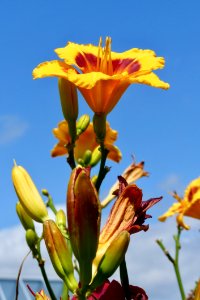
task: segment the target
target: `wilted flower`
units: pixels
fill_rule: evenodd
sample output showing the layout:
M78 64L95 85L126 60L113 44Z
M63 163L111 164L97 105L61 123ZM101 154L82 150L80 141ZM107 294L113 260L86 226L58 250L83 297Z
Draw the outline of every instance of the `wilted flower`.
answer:
M148 225L143 225L146 219L152 217L145 212L159 201L160 201L162 197L158 198L154 198L147 201L142 201L142 190L138 188L135 184L128 185L125 179L120 176L119 179L119 190L117 191L118 197L114 204L112 208L109 216L106 223L103 228L101 232L99 240L99 244L96 257L93 263L93 274L95 274L96 270L101 259L109 246L116 237L123 231L127 231L131 234L136 233L142 230L148 230Z
M88 297L88 300L92 300L96 299L101 300L125 300L125 296L124 291L120 283L115 280L111 282L108 281L110 280L107 280L93 292L91 296ZM130 285L129 287L131 300L148 300L148 297L145 291L141 288L137 286L134 286ZM78 299L74 296L73 295L72 300L76 300Z
M78 138L75 146L74 153L76 161L83 160L88 149L91 153L91 159L92 161L92 156L96 151L100 158L100 151L97 149L99 148L93 128L92 122L90 123L87 128ZM68 150L66 146L70 143L71 139L70 140L69 128L67 122L63 120L58 124L58 128L53 128L53 133L59 141L57 145L52 149L51 155L54 157L67 154ZM106 135L104 143L105 143L105 147L109 150L108 158L117 162L119 162L122 156L120 151L117 147L113 145L117 138L117 131L111 128L108 122L106 122ZM89 162L90 164L90 159Z
M193 218L200 219L200 177L191 182L187 187L183 198L179 197L175 192L173 196L178 202L179 203L174 203L169 209L168 211L161 216L159 218L160 221L164 221L169 217L175 215L173 214L178 214L176 218L177 222L177 224L185 229L191 229L188 225L184 223L183 218L185 216L191 217Z
M146 84L151 86L165 89L169 89L169 84L162 81L151 71L164 67L164 58L160 57L156 57L155 51L147 50L143 50L135 48L129 50L122 53L111 52L111 38L107 37L105 47L102 47L102 40L100 37L99 46L87 45L81 45L69 42L64 48L59 48L55 50L57 54L63 61L56 60L45 62L37 66L33 71L33 78L39 78L53 76L60 78L64 78L76 85L92 110L99 115L106 115L112 110L130 84L135 83L139 83Z
M126 168L123 173L122 176L127 182L128 184L132 184L133 183L140 178L144 176L148 176L149 174L148 172L144 170L144 162L141 162L137 164L134 162ZM101 202L101 206L104 207L116 196L114 193L118 188L120 182L116 181L109 191L109 192L106 198Z

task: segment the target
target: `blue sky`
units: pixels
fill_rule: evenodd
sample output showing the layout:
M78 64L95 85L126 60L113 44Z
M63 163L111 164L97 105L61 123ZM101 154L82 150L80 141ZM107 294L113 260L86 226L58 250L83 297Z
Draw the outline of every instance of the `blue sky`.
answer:
M51 131L63 117L59 103L57 80L53 78L32 80L32 70L38 63L56 58L54 48L66 46L67 41L97 44L99 37L112 36L112 50L120 52L133 48L153 49L159 56L164 56L166 60L165 68L156 72L162 80L170 83L171 89L165 91L142 85L132 85L123 96L120 102L108 117L111 126L119 132L117 144L123 154L123 160L119 165L108 163L112 169L102 188L102 197L118 175L131 163L132 153L138 162L144 160L146 164L146 170L150 172L150 177L142 179L137 184L143 189L144 199L164 195L164 200L151 211L154 217L153 222L157 222L157 217L166 210L173 201L169 195L169 191L176 190L182 194L185 186L193 179L200 175L199 149L200 145L199 115L200 111L199 93L200 79L199 74L200 64L199 56L200 50L200 23L199 19L200 3L196 0L189 3L185 1L125 1L121 2L103 0L99 2L89 1L49 1L30 0L8 1L2 0L0 13L1 61L0 81L1 85L0 94L1 103L0 120L0 189L1 209L0 228L5 229L19 224L15 211L16 198L11 181L11 171L14 158L29 171L39 189L46 187L50 191L56 203L64 203L69 172L64 157L51 159L50 150L56 142ZM92 114L80 96L80 112Z

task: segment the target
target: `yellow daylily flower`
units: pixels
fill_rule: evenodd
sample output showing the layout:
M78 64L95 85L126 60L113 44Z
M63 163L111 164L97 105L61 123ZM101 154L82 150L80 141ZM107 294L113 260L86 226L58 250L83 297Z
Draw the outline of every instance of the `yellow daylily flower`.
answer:
M60 78L64 78L75 84L87 102L90 107L96 114L105 115L109 113L114 107L130 84L134 83L145 84L158 88L169 89L169 84L160 80L153 70L163 68L165 62L163 57L156 57L155 51L149 50L143 50L135 48L129 50L121 53L111 52L111 38L107 36L106 40L105 47L102 47L102 41L101 37L98 46L90 45L82 45L70 42L63 48L58 48L55 51L59 58L63 59L64 61L55 60L42 63L37 66L33 71L33 79L53 76Z
M179 197L175 192L173 196L178 202L174 203L169 209L166 213L159 217L160 222L161 221L165 221L168 217L175 215L173 214L178 214L176 220L177 220L177 224L185 229L191 229L188 225L184 223L183 218L185 216L191 217L193 218L200 219L200 177L191 182L188 186L185 191L184 197L183 198Z
M96 136L93 129L93 125L94 124L90 123L86 130L79 136L76 142L74 153L76 161L79 161L79 159L83 159L86 152L89 149L92 153L96 148L100 148L96 140ZM60 141L57 143L51 152L51 155L54 157L67 154L68 152L66 145L70 143L70 136L69 132L68 123L64 120L58 124L58 128L54 128L53 131L54 136ZM113 145L117 138L117 131L111 128L108 122L106 122L106 129L105 146L109 151L108 158L118 163L121 159L122 155L119 149L114 145Z

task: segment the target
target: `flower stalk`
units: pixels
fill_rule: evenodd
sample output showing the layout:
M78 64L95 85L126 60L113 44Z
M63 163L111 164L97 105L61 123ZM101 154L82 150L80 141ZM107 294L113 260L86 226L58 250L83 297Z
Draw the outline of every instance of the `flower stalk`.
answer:
M176 276L179 289L181 295L181 299L184 300L186 299L185 293L183 285L182 280L180 273L179 264L179 255L181 247L180 243L180 239L181 233L183 229L181 226L177 226L177 230L178 230L176 235L174 235L175 247L175 257L173 258L169 252L166 249L164 245L161 240L156 240L157 243L165 255L173 265Z

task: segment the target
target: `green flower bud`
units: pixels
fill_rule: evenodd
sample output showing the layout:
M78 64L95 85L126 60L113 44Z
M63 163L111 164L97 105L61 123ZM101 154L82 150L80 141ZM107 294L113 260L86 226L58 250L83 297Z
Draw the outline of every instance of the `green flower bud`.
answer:
M29 247L32 251L34 254L36 250L36 246L39 238L34 230L30 229L29 228L26 232L26 241Z
M77 122L76 126L77 132L77 134L78 136L86 130L90 122L90 118L89 115L85 114L81 116Z
M58 81L59 90L62 109L65 119L68 123L70 135L73 143L75 142L76 138L76 120L78 116L78 100L77 89L75 85L69 81L63 78L59 78Z
M101 152L99 148L99 147L98 145L92 153L91 159L90 162L90 166L93 167L100 161L101 157Z
M21 202L17 202L16 207L16 211L19 218L25 230L26 230L30 229L35 230L35 227L32 219L26 212L23 207L20 203Z
M98 266L97 272L90 286L91 290L92 290L103 284L103 282L111 276L113 275L113 274L119 266L124 258L126 252L129 244L130 238L130 234L126 231L122 231L112 242L109 246L101 260Z
M42 189L42 194L47 197L49 196L49 194L48 190L44 189Z
M63 210L61 209L57 211L56 216L56 224L59 226L57 227L62 227L66 228L66 216Z
M86 167L89 163L90 165L91 155L92 157L92 152L90 150L86 150L83 157L84 164Z
M76 120L78 116L78 99L77 90L74 84L67 80L63 78L59 78L58 81L59 90L61 103L63 114L67 122L69 122L72 120L76 121Z
M67 200L67 215L69 235L73 252L79 263L80 271L80 276L81 286L83 287L89 283L91 279L92 273L92 262L96 254L98 243L100 227L100 218L101 214L100 209L100 204L96 190L89 177L86 169L78 167L79 168L74 169L71 175L68 187Z
M62 278L65 283L68 287L70 291L74 293L77 288L78 288L78 284L74 276L74 269L73 267L71 255L69 250L65 239L57 226L54 221L50 220L48 220L44 222L43 227L43 234L46 246L53 266L56 272L60 278Z
M44 222L44 220L48 219L48 214L47 209L36 187L27 171L22 167L15 164L12 170L12 179L16 193L18 197L20 202L24 209L31 218L38 222Z

